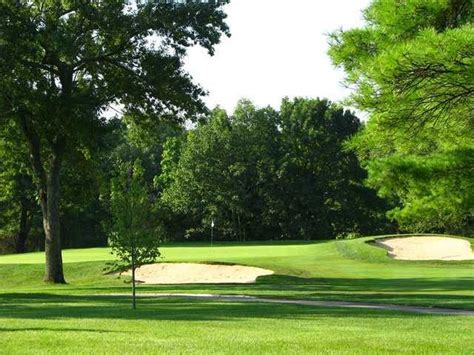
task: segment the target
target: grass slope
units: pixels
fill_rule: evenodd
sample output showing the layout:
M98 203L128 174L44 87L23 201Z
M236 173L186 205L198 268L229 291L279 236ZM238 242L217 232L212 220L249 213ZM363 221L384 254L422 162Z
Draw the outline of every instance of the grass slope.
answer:
M472 353L474 349L473 337L474 319L470 317L424 316L392 312L320 308L290 305L275 305L174 300L140 299L138 312L131 311L128 299L109 296L105 294L128 292L131 286L111 275L104 275L102 271L107 261L112 259L109 249L68 250L64 252L65 270L69 284L64 286L45 285L41 281L43 270L43 254L37 253L0 257L0 353L104 353L186 353L258 353L319 352L358 353ZM366 244L366 238L350 241L307 243L251 243L243 245L219 245L212 248L204 245L169 245L162 249L164 261L220 262L244 264L272 269L277 275L260 278L255 285L222 285L140 286L139 292L172 292L238 294L313 299L365 301L474 309L474 262L401 262L387 258L385 250Z
M317 299L362 301L474 309L474 262L406 262L393 260L387 257L385 250L366 244L370 237L358 240L287 244L276 243L236 245L221 244L212 248L203 244L193 245L173 245L162 248L164 262L216 262L235 263L266 268L276 271L276 275L260 278L256 284L244 285L184 285L140 286L141 292L180 292L242 294L265 296ZM42 283L43 263L43 253L35 253L0 257L0 288L4 290L36 292L41 291L74 293L95 293L128 292L129 285L112 275L104 275L103 271L107 262L113 259L108 248L64 251L65 271L69 286L50 286Z

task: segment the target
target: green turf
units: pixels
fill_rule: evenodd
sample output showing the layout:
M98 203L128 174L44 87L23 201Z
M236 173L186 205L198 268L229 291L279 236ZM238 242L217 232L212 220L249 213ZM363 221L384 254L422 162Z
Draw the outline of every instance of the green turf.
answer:
M465 317L448 317L409 315L390 312L319 308L289 305L278 305L227 303L187 302L172 300L141 300L139 309L135 312L130 310L129 303L119 299L109 298L77 296L24 295L13 302L8 296L1 297L0 322L1 351L7 354L19 351L27 353L90 353L167 353L171 354L184 353L231 353L235 354L288 353L312 353L319 352L372 354L377 353L436 353L469 354L473 347L472 329Z
M106 263L112 259L109 249L68 250L64 252L65 270L68 285L56 286L42 284L43 254L35 253L0 257L0 353L24 352L37 353L153 352L180 353L275 353L328 351L347 353L473 353L474 318L470 317L425 316L392 312L320 308L304 306L205 302L177 300L140 299L137 313L130 310L128 299L112 297L106 294L129 292L130 285L115 276L102 273ZM384 250L367 244L370 238L349 241L309 243L252 243L244 245L220 244L212 248L202 244L165 246L162 250L165 261L222 262L258 266L274 270L276 275L260 278L255 285L220 285L140 286L138 292L168 292L240 294L311 299L362 301L474 309L474 262L402 262L389 259Z
M474 262L402 262L387 258L385 250L365 243L371 238L350 241L286 244L281 244L219 245L212 248L204 245L175 245L162 248L163 261L172 262L179 261L236 263L273 269L277 275L260 278L258 283L249 285L205 285L141 286L142 292L173 291L181 292L241 294L317 299L365 301L474 309ZM124 281L103 273L106 262L114 259L107 248L98 249L68 250L64 251L65 270L69 286L46 286L41 281L43 270L43 253L35 253L0 257L0 288L15 291L42 291L84 293L105 293L127 291L129 287Z

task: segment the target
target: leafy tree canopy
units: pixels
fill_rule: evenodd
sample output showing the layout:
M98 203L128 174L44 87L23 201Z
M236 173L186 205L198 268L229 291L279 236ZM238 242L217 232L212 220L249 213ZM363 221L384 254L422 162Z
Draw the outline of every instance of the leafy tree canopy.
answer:
M336 31L330 37L331 48L329 53L335 63L347 72L346 83L356 89L350 101L360 109L370 112L378 124L391 129L398 127L406 132L425 127L432 129L441 126L459 130L472 128L473 122L472 108L474 104L474 45L472 40L474 36L473 17L473 5L471 0L411 0L401 1L387 0L375 0L364 13L367 24L364 28L347 31Z
M226 1L204 3L190 2L180 5L154 1L83 1L61 0L21 0L17 1L0 1L0 122L16 120L29 146L31 161L44 221L46 242L46 266L45 281L64 283L61 254L59 214L62 163L74 152L86 154L98 139L103 125L102 113L113 104L133 114L141 122L156 118L182 120L186 117L194 117L206 110L200 98L204 93L203 89L193 83L190 76L183 70L183 58L188 47L199 44L213 54L213 47L228 30L221 6Z
M296 99L291 100L285 99L279 111L269 108L258 109L250 101L242 101L231 116L221 109L214 110L208 121L188 133L185 140L172 139L166 146L163 164L163 174L156 180L164 185L162 201L177 213L194 217L189 226L192 232L202 233L208 231L211 219L215 220L219 237L227 239L319 239L331 237L344 232L375 232L386 227L383 216L384 204L372 191L362 185L366 173L360 166L354 153L345 150L344 142L359 131L360 122L352 113L325 100Z
M358 108L371 114L366 128L352 140L351 146L356 149L363 163L369 169L369 184L377 188L382 196L389 197L398 207L390 213L406 230L463 232L468 234L473 226L474 214L472 207L473 163L472 159L474 136L474 47L473 2L469 0L375 0L364 13L366 21L365 27L347 31L336 31L330 37L330 55L334 63L346 71L346 84L356 89L349 101Z

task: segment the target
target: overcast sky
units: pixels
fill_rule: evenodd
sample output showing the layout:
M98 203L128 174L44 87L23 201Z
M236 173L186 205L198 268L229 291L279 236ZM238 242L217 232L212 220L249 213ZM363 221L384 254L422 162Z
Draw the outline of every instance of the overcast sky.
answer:
M219 105L231 112L240 98L249 98L259 106L271 105L277 109L282 98L286 96L323 97L336 101L346 97L349 92L341 86L342 73L334 68L327 55L327 33L339 28L349 29L363 25L361 10L367 7L371 0L231 0L231 4L225 6L232 37L224 39L216 48L216 55L212 58L202 48L191 48L186 63L186 68L196 81L209 91L206 101L210 107Z

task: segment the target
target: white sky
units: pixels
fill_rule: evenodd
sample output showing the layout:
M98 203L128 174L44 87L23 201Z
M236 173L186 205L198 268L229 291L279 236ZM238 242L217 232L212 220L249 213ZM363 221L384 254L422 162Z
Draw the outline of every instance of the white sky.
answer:
M226 6L227 20L232 34L232 38L225 38L216 48L215 57L210 57L204 49L196 47L191 49L186 62L186 69L209 93L206 102L211 108L218 105L232 112L239 98L248 98L259 106L269 105L278 108L282 98L286 96L291 98L296 96L329 98L333 101L341 100L348 95L348 90L341 85L343 74L334 68L327 55L328 41L326 34L339 28L349 29L363 24L361 11L369 5L370 0L231 0L231 4Z

